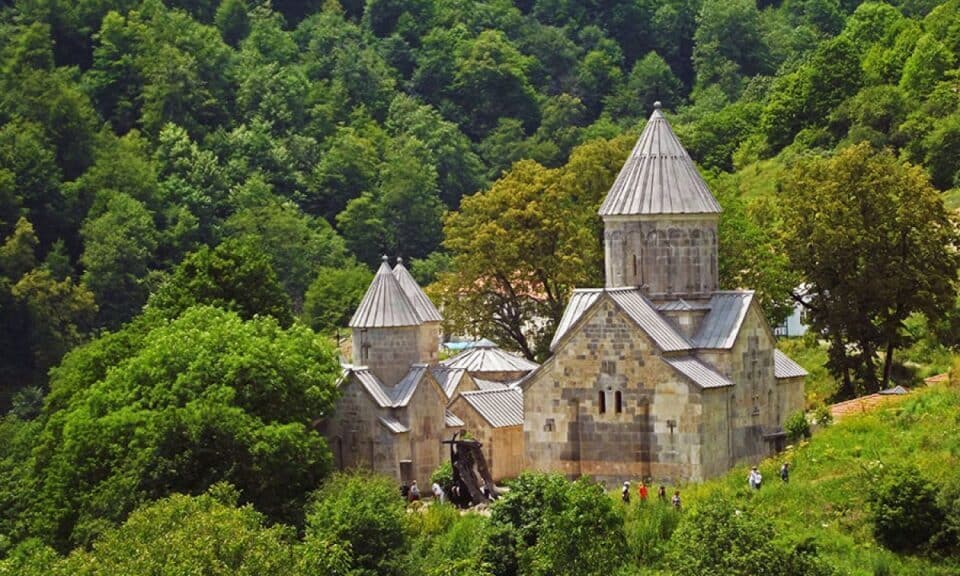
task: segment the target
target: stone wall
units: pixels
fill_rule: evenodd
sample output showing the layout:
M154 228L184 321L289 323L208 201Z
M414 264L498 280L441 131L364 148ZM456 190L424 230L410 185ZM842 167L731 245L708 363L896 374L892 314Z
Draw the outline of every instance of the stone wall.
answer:
M776 384L778 402L777 411L781 425L792 414L805 408L805 379L801 377L792 378L778 379Z
M398 414L398 419L410 428L410 458L412 462L413 476L421 486L430 486L429 479L446 454L445 447L440 441L448 439L456 431L445 427L445 416L447 401L446 396L431 376L427 374L420 383L403 413Z
M528 468L564 473L570 476L587 475L606 480L650 477L658 480L701 479L701 449L702 407L700 390L660 359L657 347L606 297L592 309L579 327L555 352L553 357L524 386L524 432Z
M604 230L606 286L610 288L647 286L649 296L656 297L668 295L689 298L704 297L718 289L718 272L717 215L699 215L695 217L674 216L645 219L604 219Z
M771 454L775 446L763 437L765 431L771 431L782 424L782 420L778 419L778 391L774 373L774 359L773 354L775 342L757 302L753 299L734 345L731 350L703 350L697 353L699 357L735 383L729 409L730 429L728 469L738 463L752 463Z
M378 406L369 396L361 384L354 377L349 377L341 387L341 396L337 403L333 414L321 423L320 432L326 438L334 458L334 464L337 469L342 470L361 467L370 469L399 479L397 463L402 456L399 452L405 440L405 434L395 435L380 423L378 418L389 414L389 410Z
M439 322L429 322L421 325L418 329L418 339L417 343L418 351L418 363L434 364L439 361L439 351L441 340L441 326Z
M353 329L353 365L366 366L386 385L391 386L399 382L409 370L411 364L419 362L420 356L419 339L420 341L420 326L360 329Z

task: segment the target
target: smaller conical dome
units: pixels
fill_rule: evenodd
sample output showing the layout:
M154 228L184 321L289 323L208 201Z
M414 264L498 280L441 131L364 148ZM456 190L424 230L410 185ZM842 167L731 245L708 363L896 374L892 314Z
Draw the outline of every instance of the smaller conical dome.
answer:
M420 319L424 322L438 322L442 321L442 317L437 309L412 276L404 266L401 258L398 258L397 263L394 267L392 273L398 281L403 291L413 306Z
M599 210L601 216L622 216L668 214L698 214L721 213L720 206L662 113L658 102L647 124Z
M415 310L387 262L385 255L382 263L372 282L349 324L350 328L368 328L414 326L422 323Z

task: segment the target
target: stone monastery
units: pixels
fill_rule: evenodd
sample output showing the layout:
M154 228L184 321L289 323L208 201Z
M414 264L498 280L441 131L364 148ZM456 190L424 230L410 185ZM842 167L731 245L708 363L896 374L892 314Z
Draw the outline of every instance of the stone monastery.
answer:
M775 339L751 290L718 291L718 226L720 206L657 106L599 211L604 223L606 287L574 290L551 344L552 355L541 367L485 343L438 364L441 315L400 262L391 270L385 259L351 322L354 364L345 367L337 410L321 424L339 468L365 466L407 482L415 479L424 484L447 455L440 441L463 429L481 441L495 479L515 476L524 469L560 472L569 476L587 475L604 480L643 478L659 481L700 480L723 473L738 462L755 461L783 447L783 419L803 407L805 370L775 348Z

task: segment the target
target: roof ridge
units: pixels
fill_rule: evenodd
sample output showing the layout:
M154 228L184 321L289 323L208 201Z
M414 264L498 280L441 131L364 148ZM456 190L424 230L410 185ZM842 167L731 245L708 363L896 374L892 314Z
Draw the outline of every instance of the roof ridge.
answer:
M368 289L356 310L349 324L351 328L369 328L415 326L423 323L414 306L390 267L385 255L381 264Z
M422 322L438 322L443 320L442 316L438 310L407 269L403 264L403 259L398 257L397 262L392 271L393 276L396 278L403 292L410 302L415 312Z
M721 207L698 171L691 158L661 111L659 103L655 103L654 110L606 196L598 212L602 216L627 216L669 214L720 214Z

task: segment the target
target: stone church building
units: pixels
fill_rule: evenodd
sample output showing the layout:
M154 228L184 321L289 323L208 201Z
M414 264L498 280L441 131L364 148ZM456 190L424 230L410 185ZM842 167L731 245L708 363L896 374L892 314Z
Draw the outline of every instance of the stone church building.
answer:
M551 344L552 357L521 383L524 413L525 464L527 468L602 479L652 478L659 481L700 480L721 474L737 463L755 461L783 446L783 419L804 406L803 369L775 349L775 339L752 291L720 291L718 283L718 224L721 208L657 106L599 210L604 226L606 287L574 290Z

